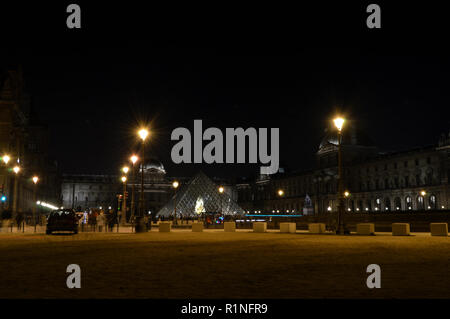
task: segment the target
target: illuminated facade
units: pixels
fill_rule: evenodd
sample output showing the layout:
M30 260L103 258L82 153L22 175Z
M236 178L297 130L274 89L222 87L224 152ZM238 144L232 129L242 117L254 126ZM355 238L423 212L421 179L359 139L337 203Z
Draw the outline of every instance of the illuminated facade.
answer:
M441 136L438 144L399 152L381 152L365 134L354 127L348 127L343 134L342 146L344 167L343 179L345 188L350 194L346 200L346 212L378 212L436 210L448 210L450 203L449 181L450 177L450 134ZM335 131L328 130L322 141L316 154L317 164L314 169L286 174L279 173L271 176L261 176L256 180L237 184L240 205L249 212L277 212L298 213L303 211L306 195L312 199L314 214L337 211L337 135ZM283 189L283 197L277 194L279 189Z

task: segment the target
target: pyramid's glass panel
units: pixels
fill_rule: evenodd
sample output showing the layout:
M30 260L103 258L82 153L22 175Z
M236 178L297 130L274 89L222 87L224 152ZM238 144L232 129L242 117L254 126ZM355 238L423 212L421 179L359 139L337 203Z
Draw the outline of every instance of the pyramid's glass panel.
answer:
M203 173L199 172L189 183L180 186L180 188L167 204L158 212L157 216L163 216L168 217L173 215L176 207L177 216L190 217L197 216L203 213L217 213L225 215L243 215L244 211L226 192L220 193L216 184Z

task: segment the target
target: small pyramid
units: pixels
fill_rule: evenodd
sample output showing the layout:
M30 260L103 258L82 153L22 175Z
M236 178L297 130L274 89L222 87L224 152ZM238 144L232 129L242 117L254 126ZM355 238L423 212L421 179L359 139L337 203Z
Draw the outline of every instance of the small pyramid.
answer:
M219 213L225 215L239 215L244 214L244 210L225 192L219 194L218 186L202 172L198 172L187 184L182 185L177 192L162 209L158 212L157 216L164 216L166 217L173 216L176 202L176 210L177 216L190 217L194 217L202 214L203 213Z

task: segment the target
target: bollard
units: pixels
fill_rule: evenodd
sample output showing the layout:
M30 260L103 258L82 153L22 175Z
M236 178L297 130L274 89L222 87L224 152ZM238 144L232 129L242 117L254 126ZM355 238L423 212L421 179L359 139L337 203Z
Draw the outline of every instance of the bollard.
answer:
M235 232L236 230L236 223L234 222L224 222L224 231L227 232Z
M314 233L315 234L320 233L324 233L326 228L324 223L312 223L308 224L308 229L310 233Z
M410 224L408 223L393 223L392 226L392 235L395 236L409 236L410 234Z
M448 236L448 224L446 223L430 223L430 228L431 236Z
M292 223L284 222L282 223L280 223L280 232L283 233L296 233L296 223Z
M254 222L253 225L253 232L262 233L267 231L267 223L265 222Z

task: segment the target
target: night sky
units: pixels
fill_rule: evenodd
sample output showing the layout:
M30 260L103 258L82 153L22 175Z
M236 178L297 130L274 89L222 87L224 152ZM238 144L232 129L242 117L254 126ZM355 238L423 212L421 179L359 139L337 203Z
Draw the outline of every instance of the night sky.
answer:
M57 160L63 173L115 173L136 147L135 132L141 122L148 122L152 131L148 154L161 160L170 176L190 175L200 168L213 175L222 176L252 175L259 165L174 165L170 158L170 150L175 143L170 140L171 131L178 126L193 129L193 119L203 119L203 127L276 127L280 128L280 165L292 171L311 168L322 136L332 117L339 110L370 136L382 150L396 150L436 143L440 135L449 131L449 86L450 66L449 53L440 37L442 29L419 26L404 28L405 24L394 22L394 9L386 14L382 30L373 34L361 27L365 20L364 6L345 12L352 18L327 20L333 11L304 11L295 16L287 7L263 11L269 15L255 14L249 15L239 10L232 17L227 10L216 19L210 14L200 21L197 15L180 16L165 11L163 15L139 13L128 8L129 19L124 18L110 28L92 18L102 10L94 8L86 14L86 27L76 34L54 27L52 18L46 19L41 30L31 30L24 25L9 26L11 41L8 50L2 51L2 68L22 64L28 91L41 121L49 125L51 133L51 157ZM321 13L312 25L303 18ZM133 14L146 19L129 18ZM60 6L49 11L52 15Z

